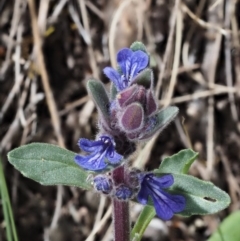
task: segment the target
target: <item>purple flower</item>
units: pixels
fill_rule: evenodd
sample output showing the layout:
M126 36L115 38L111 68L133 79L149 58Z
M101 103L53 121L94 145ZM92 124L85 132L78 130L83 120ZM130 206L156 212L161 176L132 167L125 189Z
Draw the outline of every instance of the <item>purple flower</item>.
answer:
M142 173L138 175L141 185L141 187L137 197L138 200L141 204L146 205L150 196L152 200L157 214L160 218L164 220L168 220L172 218L174 214L183 211L186 205L186 199L181 195L175 195L167 193L164 189L170 187L174 182L173 175L169 174L159 177L156 176L152 173L148 173L144 174Z
M149 60L149 59L148 55L144 52L140 50L134 51L128 48L124 48L118 52L117 57L117 62L120 68L120 73L114 69L110 67L106 67L103 71L108 78L113 82L116 87L118 91L120 91L131 85L132 81L133 81L135 76L141 71L147 67Z
M87 139L81 138L78 143L79 147L83 150L91 154L86 156L78 155L75 156L75 161L78 165L87 170L94 171L99 171L103 170L107 168L109 164L112 165L119 165L121 160L123 159L123 156L119 154L115 151L115 143L113 139L113 138L108 135L102 135L96 141L92 141Z

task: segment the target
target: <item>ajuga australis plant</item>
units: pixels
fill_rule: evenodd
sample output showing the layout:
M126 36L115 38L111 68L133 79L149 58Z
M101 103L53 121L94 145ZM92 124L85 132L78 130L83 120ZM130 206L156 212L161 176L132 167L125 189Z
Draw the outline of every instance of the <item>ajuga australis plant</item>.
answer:
M102 70L111 82L111 88L109 94L101 82L91 78L87 84L87 90L97 106L99 116L98 121L98 132L94 141L82 138L78 141L79 148L86 154L77 154L53 145L38 143L34 143L12 150L8 155L9 161L24 175L44 185L70 185L98 192L111 198L113 205L113 232L115 241L141 240L144 231L155 214L162 220L170 220L175 214L183 216L212 214L226 208L230 202L229 195L209 182L205 182L187 174L191 165L197 157L197 153L189 149L183 150L172 156L164 159L158 169L147 172L130 167L128 163L128 157L135 152L137 144L142 141L146 142L166 127L178 115L178 107L170 106L164 109L159 109L158 103L154 93L153 72L149 67L149 55L144 45L139 42L134 42L131 47L120 50L117 55L118 69L107 67ZM138 202L145 206L131 232L131 223L129 219L129 201Z

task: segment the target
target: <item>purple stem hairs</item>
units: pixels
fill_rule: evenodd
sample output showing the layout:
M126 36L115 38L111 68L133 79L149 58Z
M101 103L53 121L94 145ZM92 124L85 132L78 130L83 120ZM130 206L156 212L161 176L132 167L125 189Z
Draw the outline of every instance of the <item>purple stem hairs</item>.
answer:
M157 101L153 93L153 77L152 70L148 68L149 62L149 57L144 46L137 42L135 46L140 44L141 48L125 48L119 51L117 55L117 60L118 66L117 70L110 67L104 68L103 72L109 78L112 83L111 92L109 102L106 113L101 110L106 107L95 101L99 112L99 132L95 141L81 138L78 143L79 147L88 154L84 156L80 155L75 155L75 162L82 168L96 173L93 179L93 185L96 191L100 192L113 198L115 212L116 211L115 219L122 213L128 212L128 206L126 201L133 199L137 199L141 204L146 205L150 203L154 205L158 217L164 220L168 220L172 218L175 213L179 213L185 209L186 203L185 196L171 193L167 190L174 184L174 177L170 174L166 174L158 176L152 172L142 172L135 169L131 169L126 165L127 157L135 151L138 141L150 139L155 134L163 129L164 125L170 123L161 124L160 117L161 112L158 108ZM116 239L118 234L115 234L115 240L124 240L123 235ZM118 229L122 224L118 224Z

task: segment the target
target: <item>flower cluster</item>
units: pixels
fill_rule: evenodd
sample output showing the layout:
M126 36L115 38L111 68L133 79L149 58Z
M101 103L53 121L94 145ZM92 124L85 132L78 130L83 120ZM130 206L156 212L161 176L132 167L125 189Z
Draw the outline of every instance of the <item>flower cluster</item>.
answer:
M99 112L99 133L95 141L82 138L78 141L79 148L88 153L87 155L75 155L75 162L81 167L86 170L96 172L111 172L126 162L127 157L135 151L137 142L151 138L157 132L162 130L176 115L179 110L175 107L168 107L172 109L159 110L156 98L153 93L153 77L152 70L148 67L149 63L149 56L143 44L136 42L129 48L125 48L119 51L117 55L117 60L118 66L117 70L110 67L104 68L103 72L109 78L112 83L111 91L109 95L103 86L97 81L92 81L92 87L88 89L94 100ZM168 220L176 213L183 211L186 204L186 200L182 195L172 194L167 190L173 185L174 181L173 177L170 173L162 176L156 176L153 172L145 173L138 170L130 170L126 168L125 178L120 183L115 180L112 175L98 174L93 179L93 185L96 191L109 195L119 200L124 201L135 198L141 203L145 205L152 202L156 210L157 215L164 220Z

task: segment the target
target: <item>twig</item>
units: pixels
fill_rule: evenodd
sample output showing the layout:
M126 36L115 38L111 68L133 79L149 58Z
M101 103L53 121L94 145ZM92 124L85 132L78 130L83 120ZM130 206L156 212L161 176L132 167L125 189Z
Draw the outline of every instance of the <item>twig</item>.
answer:
M59 115L62 116L66 115L69 112L75 108L80 106L85 103L89 100L89 96L85 96L77 100L72 102L72 103L67 104L65 108L63 110L59 111Z
M190 30L189 30L185 39L185 42L183 44L182 53L182 57L183 65L187 67L189 64L189 52L190 42L192 38L193 34L196 29L196 25L195 22L192 22L191 25ZM201 0L198 6L197 7L196 13L196 17L199 17L201 14L203 10L207 0Z
M132 3L132 0L125 0L121 2L121 3L116 11L113 16L114 16L110 26L109 35L109 46L110 60L112 67L116 68L117 66L116 59L116 54L114 46L115 37L115 33L117 28L117 24L120 18L123 11L128 5Z
M219 61L221 43L222 39L222 33L218 32L214 40L208 44L208 48L206 49L206 53L204 57L203 69L204 69L206 76L207 74L207 79L209 83L209 86L212 90L213 91L216 74L218 59ZM206 136L207 158L207 166L208 178L210 179L214 164L215 161L214 148L214 99L211 95L208 99L208 106L207 113L208 113ZM208 20L212 22L212 24L218 24L222 22L223 18L223 3L216 8L216 9L215 13L209 13L208 18ZM210 35L213 31L213 29L208 29Z
M227 35L231 34L231 30L227 29L224 29L216 25L212 24L209 23L197 17L183 2L181 5L181 7L182 11L188 14L190 18L191 18L201 26L207 29L210 29L215 30L222 34L223 35Z
M162 65L160 69L160 73L158 78L158 82L157 82L155 94L158 99L159 97L160 89L164 75L165 75L165 70L167 62L169 59L171 52L174 35L175 30L175 26L177 17L177 13L179 10L179 6L180 0L176 0L175 3L174 9L173 9L170 21L170 31L168 36L166 49L164 54L163 61Z
M187 130L186 132L186 127L184 127L184 119L181 124L179 117L177 117L174 122L179 135L181 140L183 144L186 148L192 148L192 146Z
M40 3L39 7L38 20L38 26L40 35L42 35L43 36L46 30L46 25L47 15L49 7L49 5L50 1L48 0L41 0Z
M195 70L200 68L200 64L191 64L193 65L184 66L180 66L177 71L177 73L178 75L186 72L191 72L189 71ZM164 75L164 78L166 78L170 76L171 76L171 72L173 71L166 71Z
M232 65L231 46L231 41L230 36L225 36L225 62L226 80L228 88L233 86ZM225 4L225 22L224 24L225 28L230 28L230 17L233 13L232 5L232 1L226 1ZM238 118L237 109L235 103L235 98L233 93L228 93L228 97L229 99L232 117L235 122L238 122Z
M101 19L104 20L105 18L104 13L100 10L90 1L86 1L85 3L87 7Z
M164 107L168 106L170 102L173 95L173 93L177 78L178 66L179 66L181 50L182 34L182 15L180 10L177 11L176 28L176 33L175 50L174 57L173 68L171 77L169 87L165 101ZM180 0L179 0L179 4L180 4Z
M101 219L104 209L104 208L106 201L106 197L102 195L100 197L100 202L98 207L98 211L96 215L95 220L93 227L93 229L91 230L94 230L97 226L98 228L98 225ZM95 233L94 235L93 233L92 238L89 239L89 237L88 237L88 241L93 241L94 239Z
M151 155L151 151L153 148L156 141L158 137L158 134L156 134L156 135L152 137L140 151L137 157L137 158L134 159L133 166L134 167L138 169L144 169L149 160L149 159Z
M5 114L13 100L13 99L18 92L23 81L23 77L20 73L17 77L17 81L15 81L14 85L9 93L5 102L0 112L0 124Z
M92 44L92 42L90 34L90 28L88 18L85 2L85 0L78 0L78 1L80 8L83 20L83 25L85 29L88 34L90 40L88 44L88 53L90 58L90 62L91 68L93 72L93 76L96 78L99 78L99 75L96 60L93 49Z
M36 60L38 64L42 82L50 114L52 123L58 142L59 146L65 148L64 140L61 131L61 125L55 101L53 97L53 95L49 82L48 75L47 73L42 50L42 41L40 36L39 29L37 23L37 18L35 10L35 1L33 0L28 0L28 3L30 12L33 35L36 53ZM62 204L62 193L63 189L62 186L58 186L57 191L56 207L54 213L51 225L51 229L55 228L57 224L58 218L59 220L60 211Z
M99 79L99 72L97 66L96 60L94 52L92 45L92 42L90 34L90 28L87 13L85 2L85 0L78 0L82 16L83 21L83 25L90 38L90 40L88 44L88 53L90 61L90 65L93 72L93 76L98 79ZM81 118L81 120L80 124L83 126L85 126L89 120L95 107L95 106L92 100L90 98L84 106L80 114Z
M17 113L13 121L9 127L7 132L2 139L0 143L0 151L1 153L3 149L7 149L6 150L10 149L11 143L11 141L16 133L18 133L18 132L20 128L20 122L18 116L18 114Z
M65 5L68 1L69 0L61 0L56 6L52 14L48 19L48 23L53 23L57 21L57 19Z
M95 228L95 230L94 228L88 237L85 241L90 241L93 237L105 224L110 217L112 212L112 206L110 206L105 214L101 220Z
M9 36L11 40L13 40L14 37L17 31L18 24L19 24L22 13L25 11L26 3L22 0L16 0L14 4L14 8L13 15L11 23L11 27ZM8 42L7 51L5 60L0 70L0 81L4 79L5 75L6 72L11 62L11 56L12 50L14 46L13 45L14 41L9 41Z
M89 34L83 27L81 23L78 15L76 11L72 5L73 4L69 4L68 7L70 15L75 23L79 32L79 33L82 37L85 42L85 43L89 45L91 41L90 38Z
M237 92L238 96L240 96L240 47L239 32L239 28L236 15L237 13L235 10L236 8L237 3L236 1L233 7L233 12L236 13L236 14L232 14L231 20L231 24L233 33L233 46L235 51L234 54L234 66L236 82L236 86L237 86L239 91Z
M193 94L186 95L178 97L172 98L170 104L177 104L190 101L193 100L199 99L201 98L205 98L216 95L226 94L230 92L232 93L236 93L238 91L237 88L227 88L226 86L226 89L217 89L202 91L197 92ZM165 102L165 100L160 100L159 103L161 105L163 105Z
M216 0L209 8L208 10L211 11L215 10L213 9L216 8L216 6L220 4L223 0Z
M216 148L220 155L221 159L221 160L224 166L224 170L226 174L226 178L228 182L228 186L229 188L233 206L233 211L238 210L240 206L239 205L239 200L238 196L240 195L240 187L238 183L237 178L234 176L232 171L230 167L230 163L223 150L223 147L218 146L217 148Z
M112 241L113 237L112 232L112 224L110 224L105 234L102 239L102 241Z

